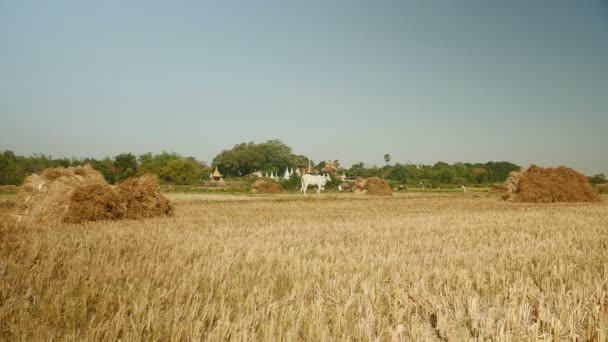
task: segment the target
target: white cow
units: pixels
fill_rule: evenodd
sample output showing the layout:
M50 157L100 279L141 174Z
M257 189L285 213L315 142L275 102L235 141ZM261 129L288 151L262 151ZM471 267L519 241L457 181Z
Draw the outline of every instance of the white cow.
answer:
M306 199L306 192L309 185L317 186L317 194L319 195L321 190L325 185L328 181L331 181L329 174L321 175L316 175L306 174L301 177L301 191Z

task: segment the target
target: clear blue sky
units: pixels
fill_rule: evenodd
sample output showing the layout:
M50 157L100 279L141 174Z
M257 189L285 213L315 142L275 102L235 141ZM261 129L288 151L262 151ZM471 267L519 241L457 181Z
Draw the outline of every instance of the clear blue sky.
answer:
M355 162L383 165L383 155L390 152L394 162L424 163L466 161L510 160L521 165L568 165L589 174L608 173L608 9L607 1L540 0L350 1L52 1L0 0L0 150L9 149L21 154L40 152L54 156L101 157L126 152L135 153L173 151L209 162L218 152L241 142L279 138L292 147L295 153L308 155L314 160L339 159L346 167Z

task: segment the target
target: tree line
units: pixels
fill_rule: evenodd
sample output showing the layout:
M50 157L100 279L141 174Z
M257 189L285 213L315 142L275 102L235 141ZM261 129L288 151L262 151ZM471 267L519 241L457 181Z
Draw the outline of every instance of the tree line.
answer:
M20 184L27 175L40 172L49 167L67 167L88 164L103 174L106 180L111 183L119 182L127 178L149 172L157 174L162 184L191 185L200 184L204 180L208 180L212 168L192 157L185 157L175 153L162 152L158 154L146 153L137 156L131 153L122 153L112 158L106 157L102 159L88 158L55 158L42 154L35 154L27 157L15 155L12 151L4 151L0 156L0 185ZM407 163L390 164L391 156L385 153L384 158L386 164L381 167L365 165L362 161L347 168L343 167L337 159L333 161L339 175L344 174L349 178L362 177L378 177L409 186L422 186L471 185L475 184L486 185L505 181L510 172L519 170L521 166L505 161L498 162L474 163L459 162L451 164L440 162L430 165ZM212 167L217 167L224 177L237 177L246 176L258 171L265 173L283 174L286 169L307 168L311 165L318 173L325 167L325 160L317 163L303 155L294 154L292 148L277 139L259 143L252 142L236 144L233 148L221 151L212 161ZM594 184L607 182L603 174L588 178Z
M39 173L49 167L70 167L88 164L94 169L100 172L109 183L114 184L133 176L137 176L146 173L153 173L158 175L161 183L170 184L195 184L200 181L209 178L209 167L192 157L184 157L176 153L163 152L158 154L147 153L137 156L131 153L122 153L112 158L106 157L102 159L88 158L55 158L42 154L34 154L30 156L19 156L9 150L5 150L0 155L0 185L12 184L17 185L22 183L25 177L33 173Z

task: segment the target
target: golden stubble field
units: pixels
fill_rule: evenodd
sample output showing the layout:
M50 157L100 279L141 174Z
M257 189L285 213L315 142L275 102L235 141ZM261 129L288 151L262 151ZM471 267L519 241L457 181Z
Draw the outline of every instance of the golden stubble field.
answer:
M607 340L608 334L608 200L593 204L528 204L506 203L491 194L399 194L392 198L361 198L350 195L324 195L303 200L295 195L256 196L206 195L169 195L177 210L173 217L140 221L106 222L83 225L33 226L15 225L9 221L10 204L0 204L0 340L303 340L314 341L337 340Z

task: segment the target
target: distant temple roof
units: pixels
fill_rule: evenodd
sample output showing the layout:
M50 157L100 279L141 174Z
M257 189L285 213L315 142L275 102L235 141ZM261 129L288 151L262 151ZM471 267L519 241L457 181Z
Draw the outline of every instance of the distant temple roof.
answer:
M213 173L213 177L222 177L222 176L219 172L217 166L216 167Z

